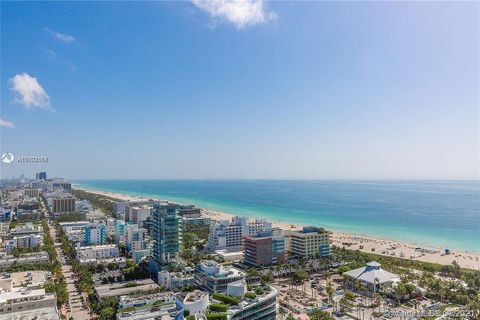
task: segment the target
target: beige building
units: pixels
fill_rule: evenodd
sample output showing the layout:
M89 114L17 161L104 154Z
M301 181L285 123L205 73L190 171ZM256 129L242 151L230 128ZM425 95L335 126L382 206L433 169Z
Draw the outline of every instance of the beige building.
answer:
M313 257L325 258L330 256L330 233L324 229L316 227L308 226L309 227L304 227L302 231L295 231L290 234L290 242L287 244L290 249L290 256L302 257L306 259L306 258Z
M43 288L17 287L13 287L13 278L2 278L0 281L0 314L2 314L45 308L55 308L57 304L57 299L53 293L46 293Z
M40 189L25 189L25 195L32 198L35 198L40 196Z
M54 198L52 204L52 211L55 213L63 213L74 212L75 210L75 198L71 196L69 197L62 197Z

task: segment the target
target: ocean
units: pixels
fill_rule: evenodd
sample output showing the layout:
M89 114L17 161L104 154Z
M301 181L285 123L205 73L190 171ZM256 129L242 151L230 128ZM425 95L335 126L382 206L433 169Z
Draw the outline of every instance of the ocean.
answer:
M480 252L480 181L407 181L403 180L387 181L261 180L78 180L73 182L83 187L97 190L164 199L244 216L261 218L290 223L321 226L329 229L404 241L415 244L468 251Z

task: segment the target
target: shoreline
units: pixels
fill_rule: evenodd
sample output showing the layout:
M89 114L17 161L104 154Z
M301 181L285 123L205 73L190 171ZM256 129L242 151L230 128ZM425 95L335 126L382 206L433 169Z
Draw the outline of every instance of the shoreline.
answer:
M444 250L435 246L427 245L417 245L402 241L367 235L334 230L329 228L331 235L331 244L340 247L344 247L351 250L359 250L363 252L398 257L426 262L436 263L444 265L448 265L455 261L462 267L476 270L480 270L480 253L460 251L454 251L449 255L443 254ZM118 199L124 201L138 201L151 199L182 204L177 201L172 201L165 199L158 199L142 196L137 196L120 193L103 191L74 184L74 189L81 190ZM214 220L228 220L238 215L225 212L202 208L203 215ZM285 230L291 231L301 229L304 225L271 220L273 226ZM253 218L261 219L261 216ZM414 249L421 248L420 251ZM343 245L347 243L351 245Z

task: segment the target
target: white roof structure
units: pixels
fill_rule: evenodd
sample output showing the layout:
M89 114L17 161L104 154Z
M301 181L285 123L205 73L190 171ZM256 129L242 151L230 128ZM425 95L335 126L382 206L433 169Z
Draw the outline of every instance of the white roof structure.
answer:
M365 267L360 268L343 273L348 276L354 280L359 280L373 285L374 283L378 284L382 284L386 283L399 281L400 279L398 275L388 272L381 268L381 264L377 262L374 261L367 263Z

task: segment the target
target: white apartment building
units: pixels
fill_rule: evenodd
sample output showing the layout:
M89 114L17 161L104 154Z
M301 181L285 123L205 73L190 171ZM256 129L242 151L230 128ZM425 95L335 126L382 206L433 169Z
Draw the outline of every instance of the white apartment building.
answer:
M0 279L0 315L16 312L20 312L28 310L33 310L43 308L55 308L57 303L55 294L51 293L46 294L45 289L34 289L26 287L13 287L13 280L11 279ZM10 317L5 316L5 319L10 319Z
M143 222L147 220L150 216L152 209L152 207L145 205L141 206L129 207L129 221L133 223L133 224L137 224L141 226L143 226Z
M41 245L43 241L43 236L38 234L29 234L31 235L20 236L16 237L18 236L13 237L13 239L8 240L6 244L6 250L7 254L9 254L16 248L32 248L37 247Z
M143 250L147 248L146 238L147 234L147 230L143 228L139 228L138 224L132 224L130 225L125 225L126 243L127 250L130 252L134 252L139 250Z
M108 258L112 258L119 257L119 251L118 247L114 244L107 245L102 245L94 246L80 247L76 250L77 252L77 259L81 260L82 259L89 259Z
M59 224L63 231L67 233L67 232L79 230L83 230L89 223L88 221L77 221L73 222L60 222Z
M220 250L235 251L243 250L243 237L247 235L256 235L258 231L272 230L272 224L265 220L256 220L250 221L245 217L234 217L231 221L225 220L216 222L210 226L210 229L208 243L208 249L212 251Z

